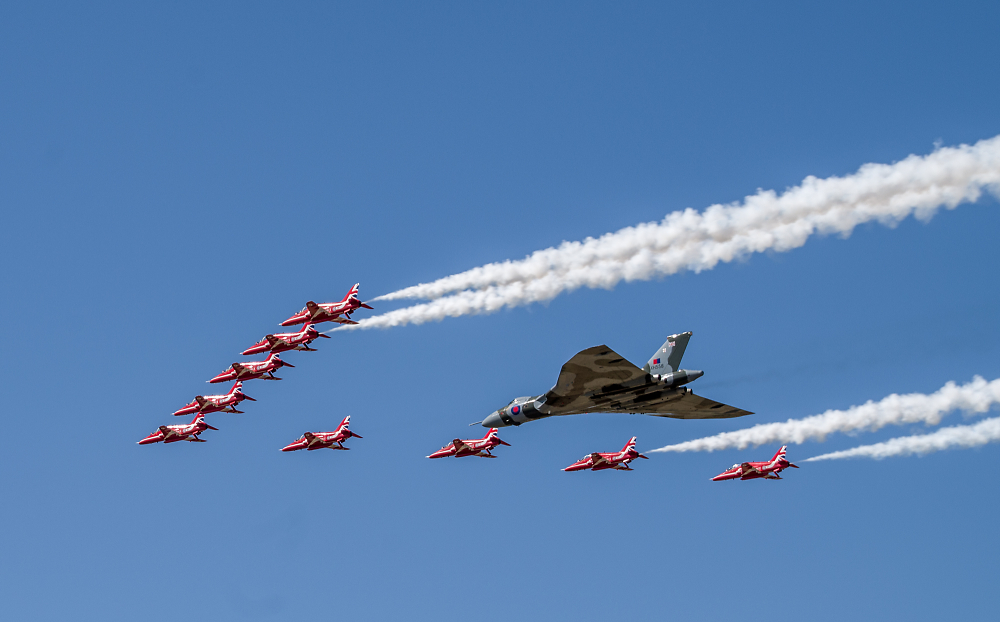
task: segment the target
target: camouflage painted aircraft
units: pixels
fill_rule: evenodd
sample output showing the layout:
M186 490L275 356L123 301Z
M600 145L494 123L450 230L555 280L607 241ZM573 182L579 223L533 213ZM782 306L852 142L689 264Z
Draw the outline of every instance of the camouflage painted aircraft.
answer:
M745 462L741 464L736 464L719 475L712 478L712 481L720 481L738 479L743 480L760 478L767 479L782 479L778 474L786 468L800 468L787 460L786 453L787 446L782 446L770 461L752 462Z
M702 376L704 371L679 369L680 362L692 332L671 335L641 370L604 344L581 351L564 364L555 386L545 394L516 398L478 423L489 428L516 425L548 417L592 413L617 413L642 414L683 419L732 418L753 413L695 395L684 385Z

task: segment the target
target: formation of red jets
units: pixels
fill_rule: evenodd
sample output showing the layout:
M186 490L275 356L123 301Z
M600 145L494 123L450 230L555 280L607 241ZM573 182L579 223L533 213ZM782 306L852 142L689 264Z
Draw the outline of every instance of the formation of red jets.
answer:
M197 395L191 402L174 412L175 416L194 414L194 419L188 424L161 426L137 444L170 443L181 441L205 442L199 435L206 430L219 430L205 422L205 415L218 412L243 413L235 407L245 400L257 401L243 392L243 382L249 380L282 380L273 374L283 367L295 367L280 358L279 353L293 350L316 351L308 346L318 338L330 338L315 327L318 323L358 324L350 317L358 308L373 309L358 298L359 284L355 284L340 302L318 304L310 300L303 309L279 324L283 326L304 325L296 332L269 334L242 353L248 355L269 352L268 358L261 361L236 362L211 379L209 383L235 382L227 393L219 395ZM636 451L636 437L632 437L619 452L590 453L562 470L567 471L634 470L628 465L635 459L648 457ZM786 468L799 468L786 459L786 446L782 446L770 461L738 463L711 480L715 481L739 479L781 479L779 473ZM363 438L349 429L350 416L346 416L333 432L307 432L280 450L286 452L323 449L348 450L343 443L352 437ZM470 457L495 458L491 451L500 445L511 446L499 438L497 428L491 428L484 437L477 439L457 439L426 457L433 459L447 457Z
M205 422L205 415L218 412L243 413L236 408L243 400L257 401L243 392L243 382L254 379L281 380L273 374L282 367L295 367L281 359L278 353L293 350L316 351L308 345L317 338L329 338L318 331L315 325L324 322L334 322L340 324L358 324L350 317L358 308L373 309L358 298L359 283L355 285L340 302L319 304L310 300L302 310L283 322L282 326L305 324L298 332L269 334L243 352L244 356L270 351L266 360L235 363L209 381L210 383L235 382L227 393L220 395L197 395L191 402L174 412L175 416L194 414L194 420L188 425L161 426L154 432L138 442L139 444L168 443L180 441L205 442L199 435L207 429L219 430ZM342 442L352 436L362 438L349 430L349 417L346 417L334 432L306 432L300 440L285 447L281 451L291 451L304 448L309 450L322 448L345 449Z

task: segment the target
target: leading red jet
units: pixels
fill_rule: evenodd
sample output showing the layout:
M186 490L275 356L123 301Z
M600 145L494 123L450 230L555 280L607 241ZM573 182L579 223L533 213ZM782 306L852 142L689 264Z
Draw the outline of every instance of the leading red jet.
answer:
M800 468L786 460L786 452L787 446L782 446L770 461L758 462L745 462L741 464L735 464L729 469L717 476L712 478L712 481L718 481L738 479L745 480L758 478L769 479L782 479L778 474L787 467Z
M282 380L274 376L274 372L284 366L295 368L294 365L284 362L277 353L272 353L265 361L251 361L243 363L234 363L227 369L207 382L212 383L220 383L235 380L263 379L268 380Z
M199 412L190 424L186 424L166 426L159 426L158 430L138 442L138 444L150 444L160 442L169 443L181 441L200 442L207 442L199 438L199 434L208 429L219 431L218 429L206 423L203 415Z
M573 464L563 469L565 471L593 470L592 471L611 469L622 470L633 470L627 465L633 460L637 458L649 459L635 450L636 437L632 437L620 452L606 453L591 453Z
M244 400L257 401L242 392L242 381L237 381L226 395L196 396L193 401L176 411L173 415L178 416L197 412L203 414L215 412L243 413L234 407Z
M491 428L485 436L481 439L471 439L467 440L455 439L448 445L428 456L428 458L439 458L452 456L457 457L463 457L474 456L486 458L496 458L489 451L499 445L511 446L498 438L498 428Z
M331 321L341 324L356 324L359 323L350 319L351 314L359 308L372 309L372 307L360 301L358 297L359 284L356 284L340 302L318 304L312 301L307 302L305 307L299 312L280 324L282 326L290 326L307 322L316 323Z
M348 414L333 432L305 432L302 437L285 447L280 451L287 452L303 449L314 450L327 448L337 450L349 450L350 448L343 446L343 442L352 437L363 438L348 429L350 417Z
M250 355L268 351L275 353L291 350L316 351L308 346L315 338L331 338L327 335L321 334L312 323L308 323L298 332L293 333L269 334L241 354Z

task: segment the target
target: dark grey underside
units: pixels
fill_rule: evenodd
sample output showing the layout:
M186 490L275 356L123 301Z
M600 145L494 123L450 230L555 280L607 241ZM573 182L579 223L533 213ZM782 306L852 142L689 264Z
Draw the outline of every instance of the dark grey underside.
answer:
M667 387L605 345L584 349L563 365L556 385L544 397L544 403L535 415L554 416L601 412L643 414L685 419L730 418L748 415L753 413L695 395L683 387Z

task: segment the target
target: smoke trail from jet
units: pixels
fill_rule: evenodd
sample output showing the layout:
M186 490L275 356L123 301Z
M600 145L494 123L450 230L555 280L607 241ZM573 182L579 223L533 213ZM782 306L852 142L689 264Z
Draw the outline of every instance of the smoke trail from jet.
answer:
M522 260L492 263L425 284L408 287L373 300L389 300L423 298L431 301L360 320L357 328L383 328L434 321L449 317L496 312L503 308L550 300L563 293L583 287L611 289L621 281L647 280L687 270L698 272L766 250L785 251L800 247L814 234L850 234L857 225L875 220L891 227L911 215L926 222L942 206L950 210L964 202L977 202L984 189L1000 197L1000 136L970 145L940 148L925 156L911 155L895 164L865 164L854 174L823 179L808 176L801 184L780 194L763 189L739 202L713 205L701 212L690 208L669 214L662 222L644 223L583 241L563 242L560 246L537 251Z
M878 460L890 457L917 454L921 455L952 448L968 448L980 446L993 442L1000 441L1000 417L987 419L974 425L962 425L942 428L929 434L895 438L883 442L825 454L806 459L804 462L862 457L872 458Z
M917 393L902 395L893 394L877 402L869 401L862 405L843 410L830 410L824 413L804 418L765 424L663 447L651 452L672 452L711 451L772 443L802 443L808 440L822 441L831 433L851 433L876 430L888 425L901 425L915 423L938 424L947 413L957 410L970 414L986 412L1000 403L1000 378L989 382L976 375L971 382L960 386L951 381L930 395Z

